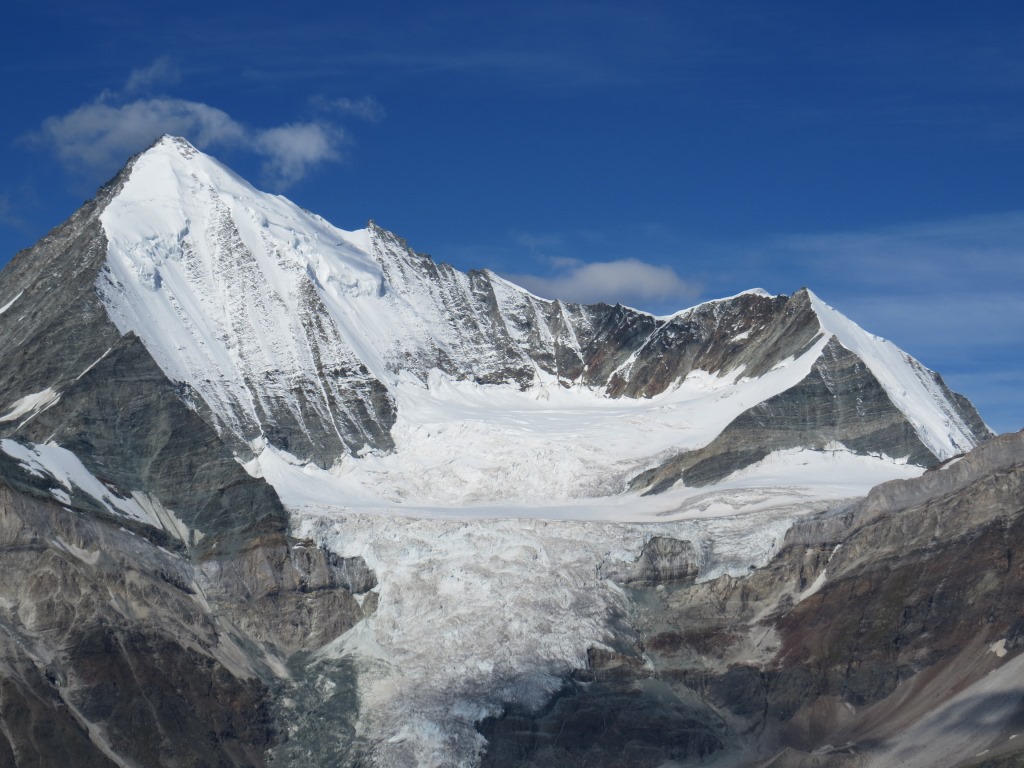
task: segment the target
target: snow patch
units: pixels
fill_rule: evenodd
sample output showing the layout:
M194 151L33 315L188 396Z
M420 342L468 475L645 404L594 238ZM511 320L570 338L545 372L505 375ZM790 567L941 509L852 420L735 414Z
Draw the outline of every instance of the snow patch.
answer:
M925 469L908 463L906 457L895 458L884 455L867 455L855 453L839 443L834 442L824 450L797 448L774 451L762 460L732 473L720 484L726 486L751 477L768 486L800 485L813 479L813 485L819 487L846 488L844 495L855 496L863 495L874 486L892 479L908 479L920 476Z
M10 439L0 439L0 450L18 461L26 471L40 478L50 478L60 486L51 490L51 495L62 504L69 505L75 493L82 493L91 498L110 514L135 520L165 530L187 543L194 544L203 536L200 532L189 530L173 513L162 506L157 500L142 492L134 492L128 497L122 497L109 488L86 468L75 454L54 443L26 445Z
M64 541L63 539L57 538L53 543L59 548L71 554L78 559L90 565L97 565L100 555L100 550L87 550L69 542Z
M10 409L6 414L0 415L0 422L15 421L26 415L33 416L56 403L60 398L60 393L49 387L41 391L24 396L11 404Z
M24 293L24 291L21 291L12 299L0 308L0 315L4 314L7 310L11 308L14 304Z
M78 381L86 375L90 371L99 363L108 356L113 349L113 346L107 350L98 358L92 363L85 368L75 379L75 381Z
M815 580L797 597L796 602L798 604L808 598L819 592L824 586L827 580L827 576L828 566L842 545L838 543L833 550L825 567Z

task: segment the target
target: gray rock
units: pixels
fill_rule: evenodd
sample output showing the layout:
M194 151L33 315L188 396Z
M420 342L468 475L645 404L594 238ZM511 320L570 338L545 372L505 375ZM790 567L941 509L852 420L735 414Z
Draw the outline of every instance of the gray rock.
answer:
M699 570L699 560L697 551L691 542L665 537L654 536L646 542L638 559L633 563L625 563L617 561L605 561L599 568L599 576L625 585L650 587L662 584L677 584L695 581Z
M324 704L309 688L309 652L346 631L367 614L352 591L372 589L376 578L360 558L340 559L306 542L291 541L279 533L262 534L243 543L237 536L233 554L205 553L195 560L188 549L137 524L54 502L43 480L10 461L0 463L0 692L0 757L17 756L4 764L82 766L131 765L261 766L267 751L283 746L288 728ZM354 714L358 702L353 696L346 706ZM286 712L278 705L283 699L294 703ZM287 665L294 671L289 678L279 674Z

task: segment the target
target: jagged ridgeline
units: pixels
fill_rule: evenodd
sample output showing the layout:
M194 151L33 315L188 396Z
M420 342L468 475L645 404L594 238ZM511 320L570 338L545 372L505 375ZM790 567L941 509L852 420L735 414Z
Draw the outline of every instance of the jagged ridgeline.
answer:
M806 289L775 297L756 289L659 318L621 305L584 305L537 297L487 270L464 273L419 253L380 226L345 232L281 197L263 193L182 139L165 137L136 158L67 221L9 263L0 282L0 765L387 765L584 760L594 742L584 729L560 746L543 740L575 718L615 711L630 728L599 737L602 763L649 765L750 747L747 732L717 712L731 706L746 725L765 725L739 706L737 690L757 689L773 660L762 648L741 672L724 671L747 651L748 616L714 612L714 621L686 601L704 578L733 579L777 556L784 531L798 515L826 508L793 494L764 521L692 522L698 490L704 510L726 484L768 462L799 472L809 455L830 455L840 468L870 466L870 478L909 477L986 441L991 435L972 405L894 345L866 333ZM809 525L817 538L800 552L813 579L826 572L824 549L852 539L848 531ZM837 601L835 589L794 593L788 559L785 587L751 578L762 600ZM634 753L623 747L642 716L667 723L661 739ZM797 607L779 619L788 654L815 643L794 629ZM863 700L882 700L909 662L901 656ZM832 697L845 695L830 657L812 683ZM701 668L690 650L727 634L728 649ZM683 638L676 617L700 613L707 637ZM656 662L676 676L673 685L650 682ZM790 709L818 701L802 688ZM690 673L710 675L705 698ZM445 515L474 520L472 533Z

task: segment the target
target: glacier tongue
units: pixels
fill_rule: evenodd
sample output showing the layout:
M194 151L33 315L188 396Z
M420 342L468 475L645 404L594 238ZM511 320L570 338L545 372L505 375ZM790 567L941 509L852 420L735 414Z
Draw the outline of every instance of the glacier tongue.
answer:
M315 540L343 556L360 556L381 576L376 613L318 652L319 661L348 655L357 664L360 707L358 734L374 766L476 765L485 742L475 726L483 717L499 715L505 706L536 712L548 703L574 669L586 668L588 648L613 648L630 638L627 601L621 587L600 575L602 567L632 564L653 532L651 526L570 521L396 519L377 516L308 515L296 521L296 534ZM794 517L808 508L796 505L765 515L690 521L658 526L657 535L693 542L707 575L745 572L749 565L765 563L777 549Z

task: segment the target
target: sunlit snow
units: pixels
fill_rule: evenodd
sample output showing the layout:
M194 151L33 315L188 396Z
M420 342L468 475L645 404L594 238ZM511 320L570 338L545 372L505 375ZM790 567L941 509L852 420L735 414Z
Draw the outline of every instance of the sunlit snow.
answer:
M33 415L55 404L60 398L60 394L56 391L49 387L39 392L30 394L20 398L9 406L10 410L0 416L0 422L15 421L27 415Z
M859 356L879 381L891 400L910 420L922 442L933 454L942 459L967 451L975 445L976 441L968 427L950 404L931 371L890 342L868 333L809 292L813 306L825 331L834 335L842 345Z
M0 315L4 314L7 310L11 308L19 298L23 295L24 291L20 291L16 296L1 307L0 308Z
M268 444L245 468L272 483L290 508L323 511L330 508L450 517L530 517L554 519L648 521L753 511L799 499L834 499L861 495L878 482L918 475L922 469L889 457L857 455L838 445L826 452L792 450L774 453L709 489L680 487L654 496L623 495L629 479L668 451L701 446L716 435L716 427L760 400L765 379L729 386L709 376L691 376L677 389L647 400L608 399L585 389L550 388L525 392L452 381L440 375L431 378L429 389L409 379L398 387L399 421L394 429L396 452L384 456L346 457L329 471L301 462ZM782 369L766 375L792 378L795 373Z

